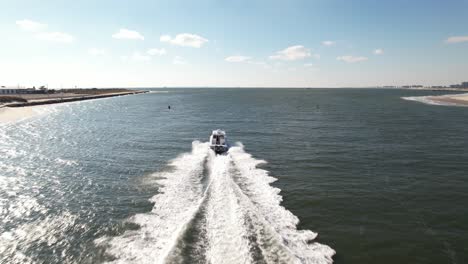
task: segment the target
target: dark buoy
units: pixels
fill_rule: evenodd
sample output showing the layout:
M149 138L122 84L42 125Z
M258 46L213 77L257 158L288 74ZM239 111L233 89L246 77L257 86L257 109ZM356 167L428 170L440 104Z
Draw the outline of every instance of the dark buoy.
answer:
M168 105L168 109L171 109L171 107L172 106Z

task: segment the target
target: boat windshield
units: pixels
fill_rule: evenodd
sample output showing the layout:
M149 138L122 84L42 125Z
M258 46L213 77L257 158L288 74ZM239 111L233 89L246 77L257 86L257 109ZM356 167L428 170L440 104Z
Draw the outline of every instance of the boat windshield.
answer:
M212 142L210 143L217 145L224 145L225 143L225 139L223 135L213 135L212 140Z

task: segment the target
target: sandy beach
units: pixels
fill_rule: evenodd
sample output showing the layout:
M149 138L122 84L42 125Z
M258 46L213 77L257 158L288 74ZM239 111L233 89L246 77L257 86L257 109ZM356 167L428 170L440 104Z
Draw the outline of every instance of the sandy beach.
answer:
M0 109L0 125L3 124L17 122L34 116L38 114L38 111L35 111L34 107L23 107L17 108L7 107L3 107L1 108Z
M420 96L406 97L402 97L402 99L412 101L414 101L426 104L433 105L454 106L468 106L468 93L463 93L465 94L452 94L436 96Z
M428 99L436 102L442 104L446 104L462 106L468 106L468 94L457 94L453 95L448 95L436 96L432 96L428 97Z
M55 104L73 102L87 100L99 99L118 96L131 95L145 93L148 91L120 91L112 92L97 90L92 90L95 94L84 93L80 94L68 93L48 94L44 95L38 94L17 95L27 100L27 102L16 102L0 104L0 125L8 123L17 122L37 115L43 112L44 108L51 104ZM83 90L83 92L89 92L90 90Z

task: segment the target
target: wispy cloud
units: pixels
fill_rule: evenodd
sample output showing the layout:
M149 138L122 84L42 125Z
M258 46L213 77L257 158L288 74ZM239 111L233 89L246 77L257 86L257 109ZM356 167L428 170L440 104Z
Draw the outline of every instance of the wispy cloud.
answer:
M88 53L94 56L99 56L106 55L107 53L107 51L105 49L91 48L88 51Z
M453 44L455 43L468 42L468 36L452 36L454 37L450 37L444 41L447 43Z
M373 54L377 55L381 55L384 54L384 50L379 48L380 49L375 49L373 52Z
M184 65L188 64L186 60L182 57L178 56L175 56L173 60L173 64L178 65Z
M154 48L147 50L147 54L151 55L152 56L161 56L166 54L166 50L163 48L161 49Z
M276 60L280 60L291 61L304 59L311 56L311 54L310 50L301 45L294 45L296 46L291 46L283 50L276 52L277 53L268 57L271 59Z
M303 67L309 67L307 68L312 67L316 66L312 63L307 63L303 65L305 66Z
M322 45L327 46L333 46L337 44L335 43L337 42L328 40L326 41L322 41Z
M25 19L16 21L16 25L22 30L32 32L36 38L43 40L55 42L67 43L71 43L75 40L74 36L70 34L62 32L53 32L45 31L47 24L45 24L27 19Z
M125 61L132 60L130 61L143 62L147 62L151 60L151 57L148 55L143 54L139 52L134 52L129 56L122 56L121 59Z
M45 24L34 21L26 19L22 19L24 20L20 20L16 21L16 25L22 29L22 30L29 31L34 31L32 32L40 31L46 28L48 26Z
M75 37L67 33L59 32L43 32L36 35L39 39L55 42L68 43L74 42Z
M230 56L225 58L225 61L230 62L245 62L250 60L251 58L252 57L244 56L237 55L235 56Z
M119 39L139 40L144 40L144 36L138 32L136 31L130 30L123 28L119 30L119 31L112 35L112 38Z
M262 61L258 61L248 60L249 61L245 61L249 64L256 65L256 66L260 66L266 69L271 69L272 67L273 66L267 63Z
M367 57L359 56L355 56L347 55L345 56L341 56L337 57L337 60L342 61L349 63L353 63L360 62L368 60L368 58Z
M199 48L203 46L209 40L201 36L195 34L185 33L180 33L182 34L178 34L173 38L169 35L163 35L160 37L160 41L163 42L171 43L171 44L180 46L189 47Z

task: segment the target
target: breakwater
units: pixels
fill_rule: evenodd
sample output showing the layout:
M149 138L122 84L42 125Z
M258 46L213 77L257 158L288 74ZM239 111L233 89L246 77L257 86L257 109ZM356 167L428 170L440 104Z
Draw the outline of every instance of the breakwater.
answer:
M88 100L119 96L132 95L144 93L146 93L149 91L130 91L128 92L124 92L114 93L95 95L85 95L77 97L71 97L57 98L49 99L33 100L26 102L17 102L5 105L5 106L12 107L21 107L41 105L53 104L70 102Z

